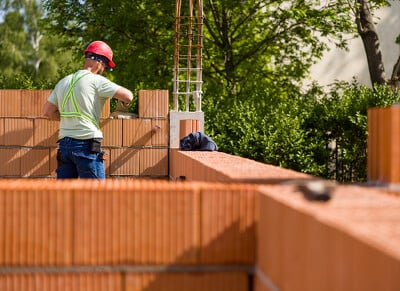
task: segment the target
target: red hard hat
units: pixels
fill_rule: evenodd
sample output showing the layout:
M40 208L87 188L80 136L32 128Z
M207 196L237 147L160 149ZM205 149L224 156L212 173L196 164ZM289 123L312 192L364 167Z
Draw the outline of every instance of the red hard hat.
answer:
M101 41L92 41L87 47L84 52L84 54L91 53L106 57L108 61L108 65L110 68L114 68L115 64L112 60L113 54L112 50L105 42Z

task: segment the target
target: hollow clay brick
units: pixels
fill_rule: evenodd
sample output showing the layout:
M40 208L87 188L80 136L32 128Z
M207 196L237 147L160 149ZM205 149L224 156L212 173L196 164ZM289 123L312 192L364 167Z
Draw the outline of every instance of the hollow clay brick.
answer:
M159 118L157 117L166 118L168 115L168 100L169 96L168 94L168 90L140 90L138 98L139 116L141 118L149 118L154 117Z

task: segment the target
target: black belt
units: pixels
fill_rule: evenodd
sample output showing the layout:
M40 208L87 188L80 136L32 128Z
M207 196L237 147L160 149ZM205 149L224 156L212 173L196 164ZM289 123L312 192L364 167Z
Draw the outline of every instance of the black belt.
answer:
M60 139L56 142L59 143L62 139L67 138L71 139L75 141L84 141L91 142L95 141L93 142L97 142L101 143L102 142L102 138L98 138L84 139L78 139L70 137L65 137Z

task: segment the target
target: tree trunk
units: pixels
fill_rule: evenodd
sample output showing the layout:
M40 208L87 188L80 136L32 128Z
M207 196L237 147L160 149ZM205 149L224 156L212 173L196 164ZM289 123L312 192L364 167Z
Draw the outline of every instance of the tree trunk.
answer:
M372 15L370 9L369 0L356 0L357 7L356 14L356 21L358 32L362 39L367 58L368 65L372 87L376 84L386 84L386 76L382 58L382 54L380 48L380 44L377 32L374 24Z
M394 65L392 74L391 79L389 82L389 83L393 90L397 90L396 89L400 91L400 55L399 57L395 65Z

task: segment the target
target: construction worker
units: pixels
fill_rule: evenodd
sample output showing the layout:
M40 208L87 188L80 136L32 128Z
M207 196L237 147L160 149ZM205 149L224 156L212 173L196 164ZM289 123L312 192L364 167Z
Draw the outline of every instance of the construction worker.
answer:
M84 68L61 79L57 84L43 107L43 115L52 120L60 120L57 160L58 164L56 171L58 179L79 178L90 178L105 179L105 173L101 143L103 136L99 125L100 115L105 102L110 98L115 98L125 103L131 103L133 96L131 91L109 80L101 75L107 70L112 70L116 64L112 61L113 53L110 47L104 41L94 41L88 45L84 52L85 59Z

